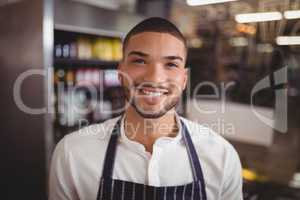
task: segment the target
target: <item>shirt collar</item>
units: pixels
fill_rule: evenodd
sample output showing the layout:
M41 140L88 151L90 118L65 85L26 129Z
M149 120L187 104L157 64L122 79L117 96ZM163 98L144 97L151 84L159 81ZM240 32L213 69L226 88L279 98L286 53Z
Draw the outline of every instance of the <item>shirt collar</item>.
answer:
M125 119L125 115L124 114L121 118L120 131L120 135L121 135L120 139L124 144L130 148L132 148L139 151L146 151L144 146L138 142L135 141L128 138L126 134L125 135L124 123ZM182 143L182 128L180 116L176 113L175 115L175 119L177 124L178 130L177 135L174 137L170 137L164 136L157 139L157 141L160 140L164 140L170 142Z

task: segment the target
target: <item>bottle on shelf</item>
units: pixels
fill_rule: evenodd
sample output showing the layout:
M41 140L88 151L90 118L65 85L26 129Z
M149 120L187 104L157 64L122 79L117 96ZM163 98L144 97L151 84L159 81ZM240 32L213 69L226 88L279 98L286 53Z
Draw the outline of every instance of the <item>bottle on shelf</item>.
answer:
M124 96L120 90L120 85L117 72L115 68L115 61L119 61L122 56L122 46L120 38L103 37L83 34L63 32L57 31L55 37L54 60L55 60L54 73L54 89L56 117L55 122L57 130L61 133L59 137L70 132L79 127L82 122L87 122L87 124L100 122L118 115L114 110L119 109L123 106Z
M82 37L82 36L77 39L77 55L79 59L91 59L92 57L92 43L90 39L86 37Z

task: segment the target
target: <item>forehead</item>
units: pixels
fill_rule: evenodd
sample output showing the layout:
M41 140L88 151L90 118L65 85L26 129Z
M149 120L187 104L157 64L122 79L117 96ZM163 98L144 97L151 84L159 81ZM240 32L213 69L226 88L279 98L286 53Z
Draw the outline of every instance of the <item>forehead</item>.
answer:
M139 33L130 37L130 38L125 49L125 55L126 55L131 51L141 51L149 54L162 55L179 55L184 56L186 51L184 43L179 39L171 34L167 33L153 32L142 32L144 33Z

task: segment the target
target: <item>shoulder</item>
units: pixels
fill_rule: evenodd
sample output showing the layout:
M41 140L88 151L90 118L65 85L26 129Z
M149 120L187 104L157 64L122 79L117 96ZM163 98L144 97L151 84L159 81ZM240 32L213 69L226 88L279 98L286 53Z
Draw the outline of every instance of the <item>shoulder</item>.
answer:
M241 179L241 165L239 156L237 152L233 146L224 138L219 134L214 131L208 127L206 127L196 122L191 121L184 118L181 118L186 126L190 134L195 147L199 158L201 161L202 168L205 177L208 182L208 186L212 189L220 192L220 188L225 187L237 187L240 193ZM211 185L212 182L215 186Z
M221 145L227 148L229 148L233 146L223 137L210 128L206 126L200 124L200 123L181 117L181 119L185 125L189 132L193 140L197 140L195 141L201 140L205 140L205 142L215 143L219 145Z
M63 151L68 154L73 153L88 153L88 151L92 151L96 150L98 151L105 150L106 148L111 135L112 130L119 117L115 117L117 118L110 119L98 124L94 124L80 129L63 137L59 143L57 144L56 149Z
M80 183L86 183L87 179L91 185L96 185L101 175L102 167L102 163L104 159L106 150L111 133L112 130L118 118L113 118L115 119L108 120L102 123L88 126L65 136L56 146L52 156L49 182L49 186L51 193L50 199L57 199L63 195L67 195L66 199L78 199L77 197L78 191L83 191L82 188L88 188L89 191L89 186L80 185ZM89 194L93 192L92 190Z
M182 120L186 126L188 130L195 145L196 149L207 154L212 153L212 156L219 156L226 160L236 156L237 160L239 160L238 155L234 147L221 135L215 132L215 131L208 127L200 124L200 123L189 120L185 118L181 117Z
M65 136L65 140L73 141L74 140L94 139L98 139L103 140L108 139L115 124L120 117L116 117L105 121L101 123L89 125Z

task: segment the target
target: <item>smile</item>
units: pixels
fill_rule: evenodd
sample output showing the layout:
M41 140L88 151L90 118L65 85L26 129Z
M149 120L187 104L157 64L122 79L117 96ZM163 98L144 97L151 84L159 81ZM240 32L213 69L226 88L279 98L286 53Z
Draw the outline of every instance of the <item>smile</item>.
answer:
M152 97L158 97L168 93L168 91L166 90L157 89L153 88L141 88L139 91L144 95Z
M143 91L144 94L150 96L160 96L164 94L161 92L155 92Z

